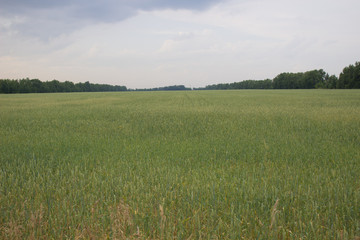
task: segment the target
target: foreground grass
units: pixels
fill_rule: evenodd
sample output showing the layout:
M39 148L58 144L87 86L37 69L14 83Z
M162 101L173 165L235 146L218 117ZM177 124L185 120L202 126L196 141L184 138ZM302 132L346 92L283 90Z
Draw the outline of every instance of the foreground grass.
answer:
M289 91L227 91L173 92L83 93L54 94L0 95L0 239L60 239L64 238L77 239L267 239L357 239L360 234L360 91L293 90Z

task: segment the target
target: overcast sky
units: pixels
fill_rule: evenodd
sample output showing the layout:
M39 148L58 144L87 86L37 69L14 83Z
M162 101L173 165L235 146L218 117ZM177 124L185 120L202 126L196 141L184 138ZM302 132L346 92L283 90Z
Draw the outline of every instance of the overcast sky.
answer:
M235 82L250 79L260 79L273 78L281 72L301 72L316 69L323 69L330 74L338 75L343 68L360 60L360 0L175 0L64 0L60 1L40 0L0 0L0 78L37 78L43 81L56 79L60 81L103 83L126 86L130 88L147 88L182 84L191 87L200 87L217 83Z

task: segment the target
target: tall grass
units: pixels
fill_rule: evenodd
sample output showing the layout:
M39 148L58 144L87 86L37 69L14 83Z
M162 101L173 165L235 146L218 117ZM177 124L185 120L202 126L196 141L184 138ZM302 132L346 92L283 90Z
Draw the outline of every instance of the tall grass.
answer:
M91 93L0 95L0 239L233 239L357 239L360 235L360 91L303 90L259 91L211 91Z

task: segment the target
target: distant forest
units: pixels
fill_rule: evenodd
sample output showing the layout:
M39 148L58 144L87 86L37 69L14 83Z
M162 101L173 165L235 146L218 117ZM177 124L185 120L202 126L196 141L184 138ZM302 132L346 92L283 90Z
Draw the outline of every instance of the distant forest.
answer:
M156 88L140 89L129 89L129 91L171 91L188 90L193 90L190 88L188 88L183 85L172 85L174 86L169 86Z
M118 91L127 91L127 88L124 86L116 86L105 84L93 84L88 82L82 83L75 83L68 81L64 82L60 82L57 80L43 82L38 79L32 79L26 78L24 79L16 80L4 79L0 79L0 93L43 93L66 92L95 92Z
M356 62L355 65L350 65L344 68L338 79L335 75L328 75L323 69L297 73L282 73L278 75L273 79L259 80L247 80L239 82L229 83L224 83L209 85L204 88L198 88L198 90L207 89L205 90L220 89L312 89L316 88L337 89L347 89L360 88L360 62Z
M257 80L247 80L239 82L229 83L224 83L209 85L203 88L195 88L192 90L209 90L232 89L312 89L316 88L337 89L349 89L360 88L360 62L356 62L355 65L350 65L344 68L338 79L334 74L330 76L323 69L297 73L282 73L278 75L273 79ZM191 90L183 85L179 85L146 89L129 89L125 86L102 84L95 84L87 82L83 83L75 83L68 81L64 82L60 82L57 80L43 82L38 79L32 79L27 78L16 80L6 79L0 79L0 93L41 93L64 92L96 92L119 91L158 91Z

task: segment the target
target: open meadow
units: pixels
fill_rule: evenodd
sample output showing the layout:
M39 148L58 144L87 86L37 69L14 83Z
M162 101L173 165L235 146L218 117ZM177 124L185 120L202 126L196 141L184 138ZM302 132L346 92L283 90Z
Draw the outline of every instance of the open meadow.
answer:
M224 91L132 92L33 94L0 95L0 239L360 239L360 90L230 90Z

